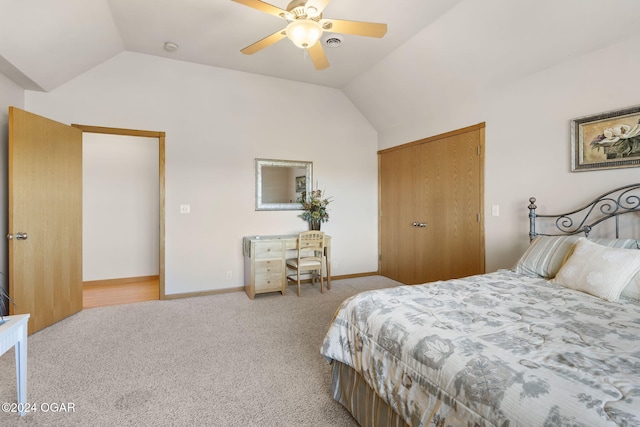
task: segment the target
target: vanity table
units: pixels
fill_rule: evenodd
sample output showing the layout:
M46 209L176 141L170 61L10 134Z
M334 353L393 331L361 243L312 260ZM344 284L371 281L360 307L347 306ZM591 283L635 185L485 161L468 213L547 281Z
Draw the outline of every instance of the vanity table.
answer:
M286 235L248 236L243 238L245 291L252 300L256 294L278 291L285 295L287 284L286 259L294 258L297 247L297 234ZM331 283L331 236L325 235L325 249L327 288L330 289Z

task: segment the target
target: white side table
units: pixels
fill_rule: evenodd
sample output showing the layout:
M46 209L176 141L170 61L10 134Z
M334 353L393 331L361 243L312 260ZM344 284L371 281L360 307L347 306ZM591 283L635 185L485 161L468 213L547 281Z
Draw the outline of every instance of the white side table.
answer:
M15 346L16 368L17 396L18 407L20 416L25 415L24 408L26 403L27 389L27 334L29 314L21 314L23 315L4 316L5 323L0 326L0 355L4 354L6 351Z

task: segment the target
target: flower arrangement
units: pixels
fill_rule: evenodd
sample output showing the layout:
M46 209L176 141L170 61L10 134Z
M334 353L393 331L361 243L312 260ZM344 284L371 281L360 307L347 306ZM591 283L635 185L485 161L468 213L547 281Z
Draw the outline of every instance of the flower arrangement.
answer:
M308 221L312 229L316 229L319 230L320 223L329 221L329 214L327 210L327 206L332 200L328 197L324 197L322 190L313 190L308 193L303 191L296 201L302 205L304 212L298 216L307 221Z
M640 120L639 123L633 127L623 124L616 127L606 129L603 133L592 140L591 147L598 150L602 147L608 159L616 158L633 157L640 155Z

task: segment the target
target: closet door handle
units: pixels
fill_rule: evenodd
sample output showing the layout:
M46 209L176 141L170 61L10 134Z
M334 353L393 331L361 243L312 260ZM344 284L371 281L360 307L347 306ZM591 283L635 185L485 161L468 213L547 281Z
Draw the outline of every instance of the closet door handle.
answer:
M16 239L19 240L25 240L28 238L28 234L25 232L18 232L15 236ZM8 240L13 240L14 236L13 234L9 233L6 236Z

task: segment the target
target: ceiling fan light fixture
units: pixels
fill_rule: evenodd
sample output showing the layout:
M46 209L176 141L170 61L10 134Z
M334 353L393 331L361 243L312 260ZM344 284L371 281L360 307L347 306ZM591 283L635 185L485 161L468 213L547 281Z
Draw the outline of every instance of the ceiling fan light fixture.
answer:
M316 21L308 19L298 19L288 24L286 31L287 36L298 48L310 48L315 44L322 35L323 31L322 26Z

